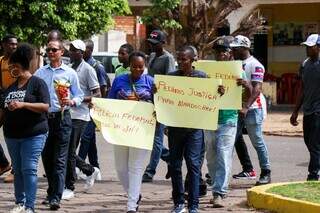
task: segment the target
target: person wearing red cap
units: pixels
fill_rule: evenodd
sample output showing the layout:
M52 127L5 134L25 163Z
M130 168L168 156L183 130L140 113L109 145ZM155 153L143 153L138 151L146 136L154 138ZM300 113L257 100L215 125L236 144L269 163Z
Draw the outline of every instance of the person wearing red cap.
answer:
M298 96L297 100L296 105L290 119L290 123L294 126L299 125L297 120L299 111L302 105L303 107L303 125L304 141L310 154L310 161L309 161L307 181L318 181L319 177L320 163L320 86L320 60L319 56L320 50L320 36L317 34L311 34L307 39L302 45L306 46L307 59L301 64L299 75L299 79L302 83L301 89L297 95Z
M165 33L159 30L155 30L151 32L151 33L147 41L153 51L150 55L149 61L147 66L148 70L148 74L154 77L155 74L166 75L170 72L175 71L175 62L174 58L168 51L163 48L166 42L166 37ZM162 123L157 122L152 153L151 154L150 161L144 173L143 178L143 182L152 182L154 174L155 176L157 166L159 162L160 158L168 163L169 153L168 149L164 147L163 143L164 131L165 127ZM169 178L169 172L166 176L166 178Z

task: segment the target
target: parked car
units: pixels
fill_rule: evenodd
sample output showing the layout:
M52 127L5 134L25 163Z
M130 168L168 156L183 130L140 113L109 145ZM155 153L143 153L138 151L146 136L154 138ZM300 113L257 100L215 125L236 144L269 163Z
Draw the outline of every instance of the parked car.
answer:
M94 52L92 55L94 59L95 59L101 62L104 66L108 76L110 79L111 83L112 83L115 77L115 69L121 64L118 59L118 55L117 53L109 52Z

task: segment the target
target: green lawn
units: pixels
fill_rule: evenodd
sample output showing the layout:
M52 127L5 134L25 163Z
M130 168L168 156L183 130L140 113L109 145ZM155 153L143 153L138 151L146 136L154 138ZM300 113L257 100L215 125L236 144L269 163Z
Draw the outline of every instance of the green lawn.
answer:
M271 193L279 195L286 197L293 198L306 201L317 203L320 203L320 182L316 181L317 182L309 182L296 184L292 184L280 186L276 186L271 188L266 191L269 193Z

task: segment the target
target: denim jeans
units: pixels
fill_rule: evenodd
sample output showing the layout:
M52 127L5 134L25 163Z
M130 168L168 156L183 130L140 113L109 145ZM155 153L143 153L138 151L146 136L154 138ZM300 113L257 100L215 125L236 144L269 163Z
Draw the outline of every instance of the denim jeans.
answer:
M170 159L170 169L172 184L172 194L173 200L175 205L180 204L184 204L184 189L181 170L183 158L184 157L186 162L188 174L188 207L193 209L193 207L197 208L199 203L199 186L201 163L201 153L204 143L203 130L195 129L190 129L169 127L168 134L169 143Z
M270 164L268 150L264 140L263 137L262 131L263 113L262 109L250 109L247 114L246 118L244 119L244 123L246 127L248 134L249 137L257 153L261 170L270 170Z
M320 113L312 113L314 114L304 116L303 118L303 122L304 140L308 150L310 154L310 159L308 168L309 176L309 177L314 179L318 179L319 176L318 173L320 169Z
M243 171L248 172L252 171L253 170L253 166L250 158L246 144L243 137L243 129L245 125L244 124L244 119L239 118L237 127L238 126L236 135L235 140L235 146L236 152L241 164Z
M235 136L237 129L237 125L234 123L228 123L224 124L219 124L217 130L213 131L205 131L206 155L208 171L209 171L210 177L212 177L213 184L212 193L217 194L223 195L227 194L229 181L229 177L231 172L232 166L232 158L235 140Z
M12 164L15 172L14 175L14 185L16 204L24 204L28 208L34 209L35 202L36 198L37 184L37 171L39 158L44 147L45 142L48 135L47 133L31 137L23 138L5 138L9 153L12 160Z
M0 167L7 167L9 164L9 162L6 157L3 149L0 143Z
M165 161L168 162L169 158L169 151L168 149L164 147L163 143L164 131L165 126L162 124L157 122L156 127L154 140L153 149L150 157L150 161L146 169L145 173L152 177L155 175L157 166L160 160L160 158Z
M59 202L61 198L65 183L66 168L67 164L68 150L69 145L72 126L71 116L69 110L65 110L64 113L63 120L60 112L54 113L56 116L48 119L49 129L49 134L42 153L42 159L46 175L48 182L47 197L50 201L54 199Z
M124 146L114 145L114 149L115 165L118 176L121 184L126 192L128 196L127 211L136 211L137 206L137 201L139 200L139 196L141 192L142 176L146 158L147 158L149 151L147 150Z
M88 157L89 163L93 166L99 168L98 157L97 147L96 144L96 128L95 123L91 120L90 120L84 132L81 137L79 150L78 155L80 157L84 160Z
M67 189L74 190L75 188L75 184L77 177L75 169L77 164L77 159L81 161L85 161L77 156L76 153L77 146L78 147L81 136L84 131L86 127L88 122L86 121L81 120L77 119L72 119L72 129L70 138L70 142L68 151L67 168L65 181L65 185ZM93 167L89 171L83 172L86 174L92 174L94 170ZM79 168L81 171L86 170L86 166L85 168Z

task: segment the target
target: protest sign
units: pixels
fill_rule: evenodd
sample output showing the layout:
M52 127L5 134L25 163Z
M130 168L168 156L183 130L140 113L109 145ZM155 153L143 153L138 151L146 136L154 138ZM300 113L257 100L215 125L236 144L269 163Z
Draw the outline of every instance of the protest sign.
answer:
M221 85L221 80L205 78L194 78L188 77L156 75L155 78L155 82L157 89L154 99L157 116L158 121L168 126L201 129L215 130L217 127L218 111L217 102L219 95L217 91L220 83Z
M90 115L102 133L105 140L111 144L120 145L138 148L152 150L155 130L156 120L153 114L154 112L154 104L140 101L117 100L113 99L92 98L93 107L90 111Z
M222 61L204 60L200 60L194 63L195 69L203 71L207 73L210 78L222 79L222 84L225 88L225 94L220 98L219 103L219 109L242 109L242 87L236 84L236 79L242 78L243 74L242 63L241 61Z

